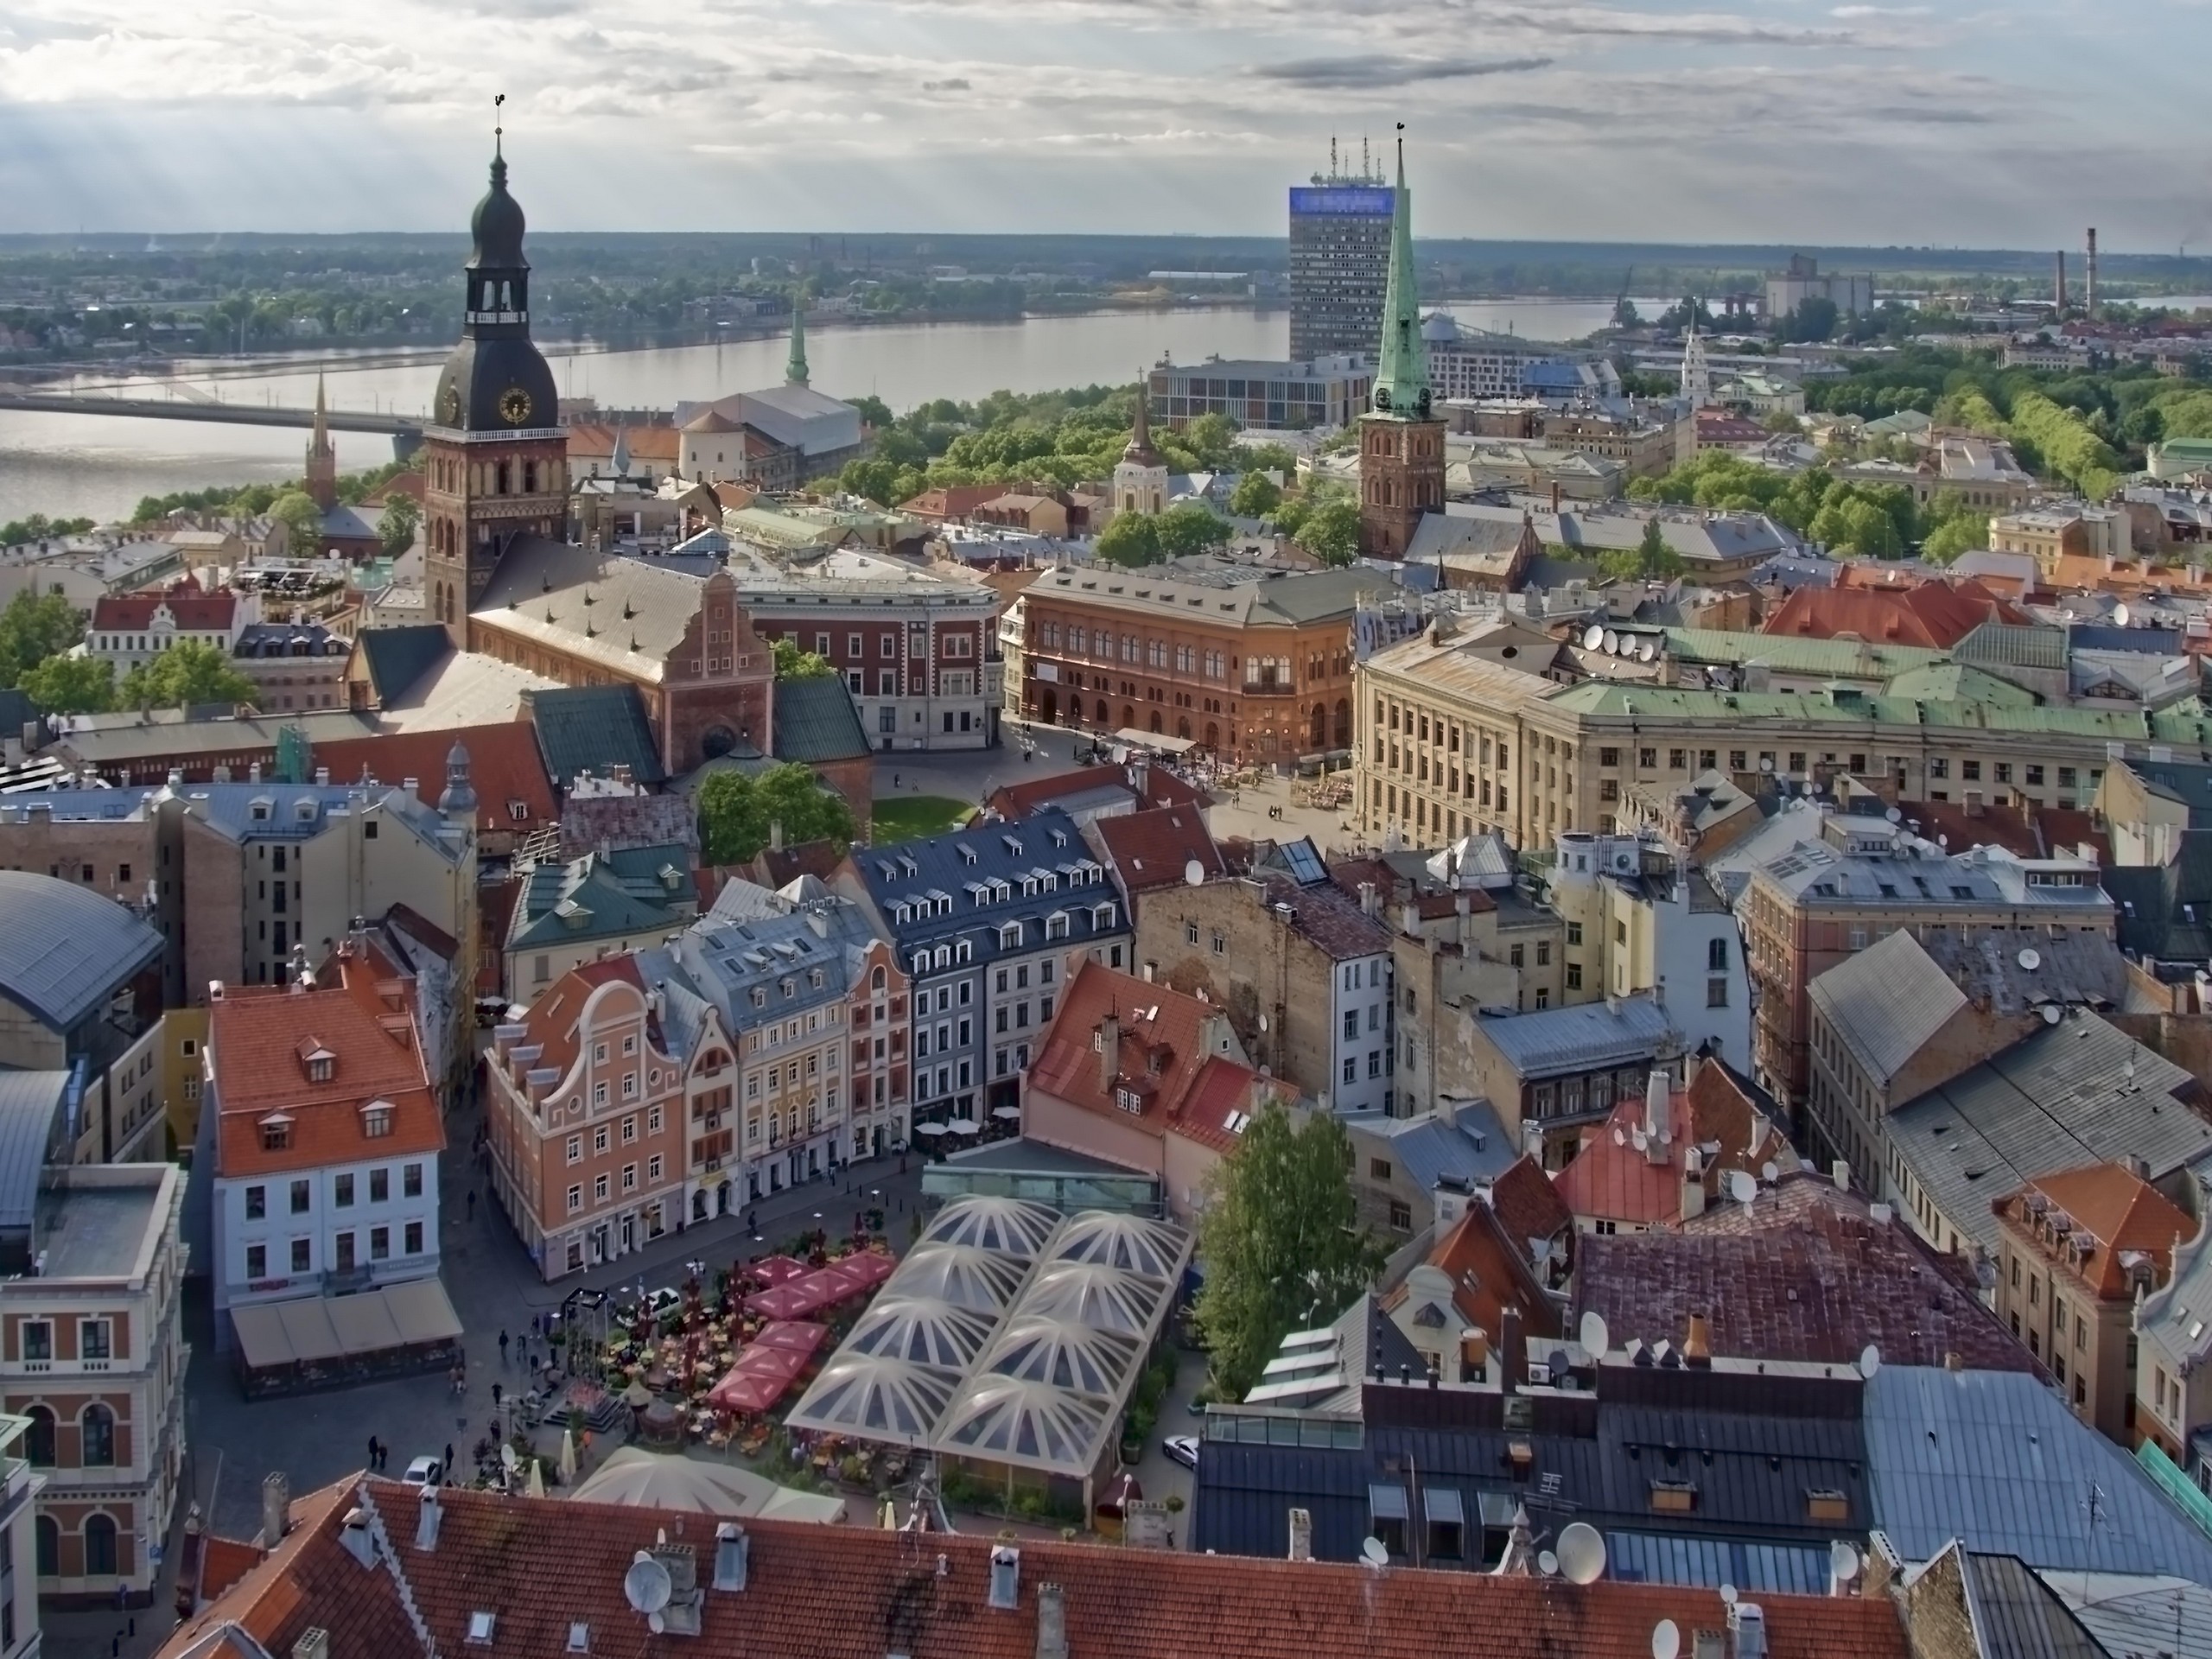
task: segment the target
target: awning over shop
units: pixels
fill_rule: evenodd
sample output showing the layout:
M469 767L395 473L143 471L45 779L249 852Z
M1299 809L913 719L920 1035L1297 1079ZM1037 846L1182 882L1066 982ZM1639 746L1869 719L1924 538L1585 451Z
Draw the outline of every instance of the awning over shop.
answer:
M426 1279L337 1298L306 1297L279 1302L254 1304L232 1309L232 1319L245 1365L255 1371L304 1363L312 1363L454 1340L462 1330L440 1281Z

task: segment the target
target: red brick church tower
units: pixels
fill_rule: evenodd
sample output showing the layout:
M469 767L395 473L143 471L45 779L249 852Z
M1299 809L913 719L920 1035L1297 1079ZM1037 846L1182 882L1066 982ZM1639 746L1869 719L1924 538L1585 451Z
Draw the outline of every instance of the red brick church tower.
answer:
M1423 515L1444 512L1446 471L1443 421L1436 419L1425 342L1422 337L1410 227L1410 196L1406 182L1401 137L1391 253L1388 274L1383 329L1370 411L1361 418L1361 556L1372 559L1404 560Z
M440 377L421 454L424 478L425 578L431 613L458 647L467 649L467 612L507 545L518 536L562 536L567 516L566 435L559 423L556 385L550 370L531 340L524 213L506 188L506 165L496 143L488 188L471 219L474 245L466 265L465 332Z

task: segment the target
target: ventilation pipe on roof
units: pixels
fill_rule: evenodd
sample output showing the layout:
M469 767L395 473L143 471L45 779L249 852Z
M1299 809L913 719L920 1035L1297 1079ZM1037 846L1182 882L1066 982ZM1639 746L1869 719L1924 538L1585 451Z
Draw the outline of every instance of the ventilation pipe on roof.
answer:
M330 1638L328 1630L319 1626L309 1628L296 1640L291 1650L291 1659L329 1659Z
M990 1556L988 1603L994 1610L1009 1611L1017 1607L1019 1599L1019 1574L1020 1554L1018 1548L1002 1544L993 1550Z
M1832 1162L1832 1173L1834 1183L1839 1192L1848 1192L1850 1185L1850 1166L1847 1160L1838 1159Z
M1288 1560L1294 1562L1312 1560L1312 1516L1310 1510L1301 1507L1292 1507L1288 1511Z
M426 1554L434 1552L436 1546L442 1514L435 1484L426 1484L422 1491L416 1542L416 1550Z
M1499 1357L1503 1393L1516 1393L1520 1382L1525 1374L1526 1356L1522 1319L1518 1306L1508 1306L1502 1312Z
M368 1522L368 1512L365 1508L356 1507L346 1512L340 1533L340 1543L363 1567L372 1568L376 1566L376 1548Z
M264 1478L262 1497L262 1542L264 1549L272 1549L290 1530L289 1478L283 1471L273 1471Z

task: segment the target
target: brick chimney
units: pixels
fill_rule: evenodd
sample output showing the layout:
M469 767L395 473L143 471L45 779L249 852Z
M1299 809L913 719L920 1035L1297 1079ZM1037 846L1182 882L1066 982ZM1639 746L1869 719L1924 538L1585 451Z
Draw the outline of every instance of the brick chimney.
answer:
M1312 1534L1313 1525L1311 1511L1306 1508L1294 1507L1288 1510L1288 1560L1294 1562L1312 1560Z
M1070 1651L1066 1629L1064 1588L1057 1584L1041 1583L1037 1589L1037 1630L1034 1659L1069 1659Z
M1100 1061L1100 1088L1110 1096L1118 1075L1118 1057L1121 1030L1117 1009L1110 1007L1097 1028Z
M264 1480L262 1499L262 1545L264 1549L274 1549L290 1530L289 1478L283 1471L271 1471Z
M291 1659L329 1659L330 1638L328 1631L321 1627L311 1627L302 1634L291 1649Z
M1522 1322L1518 1307L1508 1305L1502 1312L1498 1357L1502 1374L1503 1393L1515 1393L1527 1375Z

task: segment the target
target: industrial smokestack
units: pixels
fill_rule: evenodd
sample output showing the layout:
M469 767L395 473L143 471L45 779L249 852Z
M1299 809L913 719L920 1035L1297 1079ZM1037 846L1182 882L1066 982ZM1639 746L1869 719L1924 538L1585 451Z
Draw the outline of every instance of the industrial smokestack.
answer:
M2055 254L2055 283L2054 291L2056 313L2063 318L2068 308L2067 283L2064 251L2061 250Z
M2093 318L2096 311L2098 265L2097 232L2094 227L2088 227L2086 241L2085 308Z

